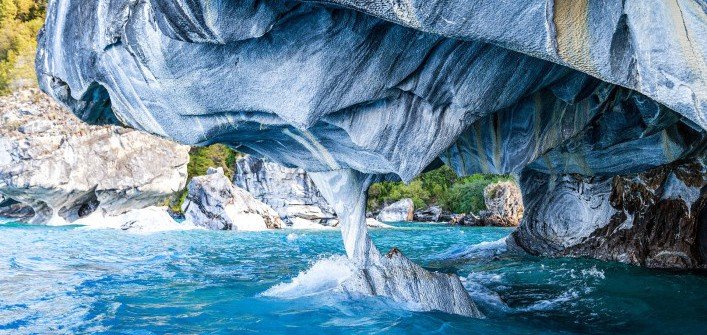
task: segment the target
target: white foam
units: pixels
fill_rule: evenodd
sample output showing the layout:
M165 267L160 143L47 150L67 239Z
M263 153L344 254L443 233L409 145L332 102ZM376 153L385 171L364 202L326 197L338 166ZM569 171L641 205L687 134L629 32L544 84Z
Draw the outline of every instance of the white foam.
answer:
M81 225L83 229L114 229L127 231L133 233L139 233L143 234L170 231L175 231L199 229L203 229L203 227L198 227L188 222L177 222L171 218L164 207L149 207L141 209L135 209L123 214L115 216L107 216L98 211L78 220L74 221L72 224Z
M600 270L595 267L597 266L593 266L593 267L589 269L585 269L581 271L584 276L589 276L594 277L600 279L605 279L605 275L603 270Z
M505 237L495 241L483 242L471 246L455 247L449 249L432 258L435 260L446 260L463 259L481 257L489 257L498 255L506 252L507 250L506 237Z
M300 273L288 283L281 283L274 286L262 293L263 296L287 299L293 299L320 294L327 292L341 292L342 283L353 275L353 266L346 256L339 255L321 259L314 263L312 267L307 270Z
M574 289L569 289L560 295L556 297L551 299L541 300L527 307L521 309L519 310L526 311L544 311L553 309L557 307L557 305L579 298L579 293Z
M504 303L498 293L490 289L473 279L473 274L470 274L467 278L461 277L464 287L468 292L474 302L483 304L498 310L505 312L510 312L511 308Z
M338 229L336 228L323 225L310 220L305 219L296 217L292 217L294 218L290 218L292 225L286 228L300 230L327 230Z

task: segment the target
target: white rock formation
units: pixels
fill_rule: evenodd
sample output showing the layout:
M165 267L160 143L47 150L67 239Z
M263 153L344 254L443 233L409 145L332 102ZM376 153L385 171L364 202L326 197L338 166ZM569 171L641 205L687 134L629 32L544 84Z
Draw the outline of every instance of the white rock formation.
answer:
M383 208L377 216L376 219L382 222L390 222L411 221L413 220L414 212L414 205L412 200L408 198L404 198L389 205Z
M255 231L281 228L283 223L278 214L270 207L255 198L244 190L233 185L229 179L225 176L222 168L209 168L207 175L194 177L188 185L188 195L182 207L187 223L215 230Z
M188 157L188 147L184 146L137 131L113 126L88 126L37 90L26 90L0 99L0 192L10 198L32 207L35 215L30 222L60 224L64 222L71 222L97 211L106 216L119 215L131 209L141 208L155 204L184 187L186 181Z
M366 218L365 222L367 227L372 228L393 228L393 226L386 224L377 220L378 219L370 218Z
M296 220L298 226L308 226L312 228L312 224L319 224L327 226L335 226L338 222L336 215L307 174L303 169L295 168L288 168L276 163L260 159L253 156L247 156L237 160L235 173L233 179L235 185L247 191L257 199L275 209L283 220L293 226Z

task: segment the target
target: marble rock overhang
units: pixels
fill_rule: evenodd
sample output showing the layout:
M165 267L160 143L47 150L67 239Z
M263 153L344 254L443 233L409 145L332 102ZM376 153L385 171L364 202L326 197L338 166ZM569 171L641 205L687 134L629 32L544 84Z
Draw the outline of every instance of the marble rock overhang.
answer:
M507 3L493 1L435 0L236 1L232 0L51 0L45 25L40 35L36 62L41 88L70 107L81 118L90 123L118 123L191 144L225 143L245 152L311 171L348 169L409 180L440 159L461 174L480 172L509 173L529 168L545 173L608 175L640 172L703 152L707 122L707 7L701 1L649 2L634 0L618 2L554 1L537 0Z

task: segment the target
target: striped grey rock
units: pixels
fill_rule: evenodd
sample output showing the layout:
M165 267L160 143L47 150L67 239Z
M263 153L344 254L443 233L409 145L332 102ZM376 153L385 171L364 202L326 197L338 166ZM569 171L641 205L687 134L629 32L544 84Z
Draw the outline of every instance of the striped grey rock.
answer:
M521 185L526 195L526 216L523 224L508 241L511 245L518 246L533 254L552 256L582 256L622 262L655 268L707 268L707 165L704 158L680 162L650 170L644 173L609 177L584 177L576 175L548 175L529 170L521 176Z
M280 218L289 223L296 218L307 220L313 223L329 226L336 224L336 214L323 197L311 179L303 169L285 167L276 163L260 159L250 155L237 160L233 180L235 185L247 191L257 199L268 205L278 212Z
M347 5L396 23L391 23L352 10L294 1L265 1L233 7L220 1L93 1L64 0L50 3L47 23L40 37L37 63L41 86L90 122L118 122L190 144L230 143L247 152L267 156L275 161L317 172L348 167L367 173L393 173L409 181L448 148L483 144L485 161L477 162L472 157L451 164L463 172L508 170L504 162L524 166L538 159L543 149L560 147L570 134L588 128L591 115L615 108L621 113L637 107L639 117L649 121L648 140L636 131L602 141L604 145L640 146L658 154L633 170L660 166L685 153L685 131L670 135L670 124L681 124L700 133L707 127L704 58L707 15L697 2L687 1L675 8L635 1L614 5L595 3L567 7L537 0L500 9L494 2L468 7L465 1L341 1ZM592 154L583 147L564 149L548 157L552 169L565 169L564 151L586 160L567 167L585 173L618 173L629 154L607 155L602 149ZM486 136L467 136L476 129L496 131L516 127L523 129L531 141L488 145ZM670 108L679 120L659 119L657 110ZM458 161L466 154L452 151L442 155ZM495 115L519 116L498 122L491 128ZM626 125L640 127L634 115ZM528 146L539 151L521 150Z
M187 186L188 192L182 207L186 222L192 225L213 230L226 230L253 231L282 228L283 224L276 211L260 201L244 190L233 185L231 181L224 175L223 168L209 168L206 175L194 177Z
M0 194L0 217L5 218L9 218L16 219L22 221L28 221L34 216L34 212L31 207L23 204L10 198L7 198Z

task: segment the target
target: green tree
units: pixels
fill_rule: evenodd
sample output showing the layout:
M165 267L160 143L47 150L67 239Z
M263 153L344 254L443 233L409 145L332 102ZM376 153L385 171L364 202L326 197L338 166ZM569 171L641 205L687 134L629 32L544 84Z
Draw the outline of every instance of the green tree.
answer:
M44 21L46 6L46 0L0 0L0 94L6 94L18 88L36 85L36 76L34 68L34 60L36 49L36 36Z
M377 210L388 204L404 198L412 198L415 208L419 209L434 205L439 205L444 209L456 213L475 213L485 209L483 190L488 185L503 180L514 180L509 175L495 175L477 174L463 178L458 177L452 169L447 166L444 166L422 174L408 184L401 182L384 182L373 184L369 189L367 206L369 210Z

